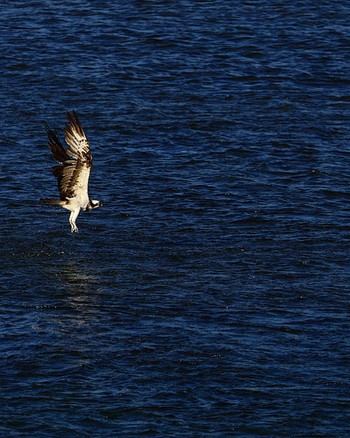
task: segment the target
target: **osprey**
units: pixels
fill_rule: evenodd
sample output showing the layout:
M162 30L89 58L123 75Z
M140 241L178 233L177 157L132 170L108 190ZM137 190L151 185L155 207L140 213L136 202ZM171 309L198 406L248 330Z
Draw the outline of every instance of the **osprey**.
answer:
M83 129L77 114L74 110L71 115L68 111L66 114L70 124L65 126L65 140L68 146L67 149L63 147L55 130L52 130L46 122L43 122L49 139L48 145L55 160L61 164L52 167L53 175L57 178L60 195L60 200L47 199L42 202L52 205L59 205L71 212L69 219L72 233L78 232L76 221L81 209L85 211L89 211L98 207L102 206L102 201L91 200L88 193L88 182L92 165L92 158L89 143Z

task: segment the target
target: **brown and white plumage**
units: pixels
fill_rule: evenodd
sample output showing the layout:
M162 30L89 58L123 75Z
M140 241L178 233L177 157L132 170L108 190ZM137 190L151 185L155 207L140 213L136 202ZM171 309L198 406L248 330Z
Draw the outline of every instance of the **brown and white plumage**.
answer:
M89 211L102 205L101 201L90 200L88 192L88 184L92 163L92 159L90 146L77 114L74 110L72 113L66 113L69 122L65 128L65 140L68 146L66 150L60 141L56 131L51 129L47 123L44 123L47 134L49 139L48 144L54 158L61 165L57 165L52 168L53 174L57 178L60 195L60 200L44 200L44 202L53 205L59 205L71 212L69 220L72 232L78 232L78 228L75 221L81 210Z

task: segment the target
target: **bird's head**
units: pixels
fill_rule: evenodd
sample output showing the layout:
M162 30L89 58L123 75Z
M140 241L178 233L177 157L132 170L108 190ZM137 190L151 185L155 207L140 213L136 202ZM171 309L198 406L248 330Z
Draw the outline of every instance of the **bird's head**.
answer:
M90 200L90 201L86 208L86 211L91 211L91 210L96 208L101 207L103 206L103 202L98 200Z

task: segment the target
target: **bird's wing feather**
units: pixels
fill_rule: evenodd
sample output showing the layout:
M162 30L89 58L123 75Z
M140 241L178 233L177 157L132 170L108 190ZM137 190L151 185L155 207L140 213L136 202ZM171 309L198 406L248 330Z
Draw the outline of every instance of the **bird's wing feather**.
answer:
M57 131L51 129L49 125L45 122L44 123L45 129L49 139L48 145L51 151L54 158L57 162L62 163L67 160L69 160L69 157L58 136Z
M69 121L71 125L66 125L65 134L65 139L68 146L67 151L68 155L73 157L84 162L91 167L92 163L92 159L91 155L90 146L81 124L77 114L74 110L71 115L68 111L66 114Z
M84 163L79 160L72 160L74 159L63 162L64 166L60 165L53 167L53 173L56 177L58 181L59 190L61 199L73 198L78 196L83 197L88 196L88 183L90 172L90 167L87 167Z

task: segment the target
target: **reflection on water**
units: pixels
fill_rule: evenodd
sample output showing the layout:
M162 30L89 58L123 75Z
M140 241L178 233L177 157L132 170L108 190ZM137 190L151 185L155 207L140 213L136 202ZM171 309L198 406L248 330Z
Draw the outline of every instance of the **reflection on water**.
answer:
M88 293L91 289L98 281L96 274L92 269L82 264L76 260L71 259L61 266L57 274L57 276L65 285L67 289L67 293L75 295L80 294Z
M67 261L63 261L58 265L43 265L47 275L50 279L49 286L49 291L53 292L56 299L55 312L51 313L52 319L60 330L67 331L73 330L78 326L90 324L96 319L97 310L99 306L96 292L99 279L94 268L89 267L87 263L70 257Z

